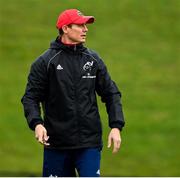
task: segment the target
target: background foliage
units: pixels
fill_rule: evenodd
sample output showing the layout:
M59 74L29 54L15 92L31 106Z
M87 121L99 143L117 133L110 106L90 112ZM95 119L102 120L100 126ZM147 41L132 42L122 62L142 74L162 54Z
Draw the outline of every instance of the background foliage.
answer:
M41 176L42 154L42 147L38 144L34 138L34 133L28 129L23 113L22 106L20 100L24 92L28 72L31 64L42 52L46 50L50 43L57 35L57 31L55 25L57 17L61 11L70 8L77 8L88 15L94 15L96 18L96 23L89 26L88 40L86 45L99 53L104 60L114 81L116 82L123 95L122 101L126 120L126 126L122 133L122 143L120 152L116 155L112 155L111 150L107 150L107 138L109 130L108 125L107 116L104 105L99 101L99 106L103 124L104 136L103 134L104 146L102 154L102 161L101 170L102 176L180 176L179 164L180 156L180 100L179 96L180 80L180 72L179 68L180 64L180 41L180 23L179 19L180 15L180 0L115 0L111 1L95 0L86 1L80 0L0 0L0 159L0 176Z

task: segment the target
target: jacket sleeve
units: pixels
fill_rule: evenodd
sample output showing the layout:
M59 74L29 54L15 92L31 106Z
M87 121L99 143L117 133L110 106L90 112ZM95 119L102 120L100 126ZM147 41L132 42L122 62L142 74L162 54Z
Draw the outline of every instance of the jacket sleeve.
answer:
M47 74L47 70L46 65L42 57L39 57L31 66L30 72L28 78L28 80L24 96L22 97L21 101L24 107L24 114L27 120L29 127L33 130L34 130L36 125L40 123L43 124L43 120L41 116L40 102L43 102L45 98L45 94L47 89L47 81L48 79Z
M125 124L122 108L121 100L121 94L116 85L111 79L106 67L102 60L99 57L99 67L97 72L96 81L96 90L98 95L101 96L101 100L106 104L106 109L108 114L109 122L109 127L112 128L119 128L121 131Z

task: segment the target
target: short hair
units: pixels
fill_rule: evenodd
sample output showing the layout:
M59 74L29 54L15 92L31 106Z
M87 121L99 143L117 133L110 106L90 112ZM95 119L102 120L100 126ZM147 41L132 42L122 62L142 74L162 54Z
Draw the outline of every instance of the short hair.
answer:
M61 29L59 29L59 34L61 37L64 33L65 32Z

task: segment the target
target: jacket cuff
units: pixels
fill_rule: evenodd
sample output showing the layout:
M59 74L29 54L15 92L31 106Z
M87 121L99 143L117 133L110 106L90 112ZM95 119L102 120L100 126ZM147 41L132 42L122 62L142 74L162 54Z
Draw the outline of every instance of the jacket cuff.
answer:
M44 123L42 119L33 119L29 125L30 129L34 131L36 126L36 125L40 124L44 125L42 124Z
M124 126L124 123L111 123L110 126L110 128L118 128L121 132Z

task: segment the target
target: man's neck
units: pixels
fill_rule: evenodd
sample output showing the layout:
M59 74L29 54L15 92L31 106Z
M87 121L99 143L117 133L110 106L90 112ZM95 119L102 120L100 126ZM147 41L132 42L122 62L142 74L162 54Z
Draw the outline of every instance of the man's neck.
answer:
M59 38L60 41L64 44L68 46L72 46L80 44L79 42L73 42L66 38L62 36L62 37Z

